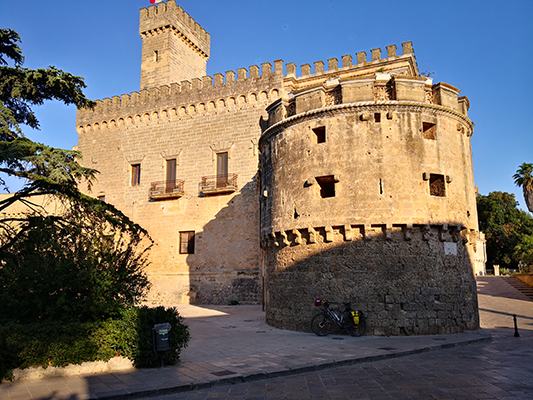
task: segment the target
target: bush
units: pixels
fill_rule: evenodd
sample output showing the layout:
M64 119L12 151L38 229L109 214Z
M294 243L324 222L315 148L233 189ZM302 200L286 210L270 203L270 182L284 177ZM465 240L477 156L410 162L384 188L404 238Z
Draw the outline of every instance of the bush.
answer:
M87 361L107 361L115 355L120 355L131 359L135 367L155 367L159 365L159 357L153 353L152 329L155 324L167 322L171 325L170 339L172 350L164 353L165 364L174 364L179 361L181 350L186 347L189 340L188 328L175 308L166 309L163 307L151 308L145 307L130 308L123 311L120 319L109 319L105 321L80 323L65 323L54 321L44 321L37 323L23 324L12 322L0 326L0 378L12 379L12 369L19 368L23 369L33 366L40 366L45 368L49 366L65 366L69 364L80 364Z
M113 343L113 347L122 355L132 360L135 367L156 367L160 364L159 357L154 353L153 346L152 328L155 324L167 322L171 325L170 339L171 343L172 351L165 352L163 357L166 364L174 364L179 360L179 356L182 348L186 347L189 340L189 336L188 327L182 323L182 319L176 308L165 309L164 307L150 308L145 306L138 308L134 308L124 311L122 320L109 321L110 323L106 330L107 340Z

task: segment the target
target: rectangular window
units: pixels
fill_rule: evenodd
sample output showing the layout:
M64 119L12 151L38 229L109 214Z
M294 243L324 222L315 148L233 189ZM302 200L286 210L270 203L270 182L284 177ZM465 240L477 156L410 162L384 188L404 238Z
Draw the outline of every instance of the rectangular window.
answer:
M180 234L180 248L179 253L182 254L194 254L195 246L195 232L193 231L181 231Z
M427 139L436 140L436 124L427 122L423 122L423 130L422 128L423 134L423 138Z
M229 153L226 152L222 153L218 153L217 156L217 188L227 187L226 186L226 182L228 179L228 154Z
M99 200L105 202L105 195L98 195L97 198Z
M435 196L444 197L446 196L445 185L444 175L432 174L430 174L429 184L430 186L430 195Z
M312 129L315 135L316 143L318 144L327 142L326 141L326 128L324 127L318 127L313 129Z
M320 195L322 198L335 197L335 185L336 181L334 177L335 176L325 176L321 177L316 177L317 183L319 184L320 188Z
M374 113L374 120L376 123L380 123L381 121L381 114L379 113Z
M135 186L140 185L141 171L141 164L132 164L131 167L131 186Z
M170 160L166 160L166 182L165 189L166 193L172 192L175 186L176 178L176 159L168 159Z

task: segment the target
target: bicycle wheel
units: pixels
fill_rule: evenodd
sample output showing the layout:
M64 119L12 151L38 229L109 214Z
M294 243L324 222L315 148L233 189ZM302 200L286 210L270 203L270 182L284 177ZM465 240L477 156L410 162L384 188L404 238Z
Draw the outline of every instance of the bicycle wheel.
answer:
M353 323L353 319L349 326L345 326L344 328L351 336L358 337L363 336L366 331L366 321L365 317L360 317L359 322L357 325Z
M325 336L329 334L332 330L333 322L328 315L324 313L316 314L312 319L311 324L311 329L316 335L321 336Z

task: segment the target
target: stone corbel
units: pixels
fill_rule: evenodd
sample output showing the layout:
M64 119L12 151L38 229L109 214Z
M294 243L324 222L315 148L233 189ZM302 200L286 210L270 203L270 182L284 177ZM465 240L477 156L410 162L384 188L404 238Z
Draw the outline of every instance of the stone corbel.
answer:
M386 240L392 240L392 225L388 224L385 227L385 236Z
M327 226L329 227L325 227L325 242L333 242L333 230L331 226Z
M295 244L299 245L300 244L302 243L302 237L300 231L298 229L294 229L292 232L292 233L295 237Z
M310 227L308 228L307 228L309 236L309 243L316 243L316 234L317 234L314 228Z
M422 237L424 241L429 241L431 237L431 225L425 225L423 228L423 233Z
M283 245L288 246L290 246L290 243L288 239L287 233L283 230L280 232L282 239L282 241Z
M443 224L440 228L439 233L439 237L440 241L445 241L448 231L448 224Z
M372 232L371 225L367 224L365 224L364 227L364 239L367 240L371 240L372 238Z
M452 230L451 231L452 240L455 242L458 242L460 239L461 235L460 231L461 232L460 226L454 226Z
M345 241L352 241L353 239L353 232L351 226L352 225L345 225L344 228L344 237Z
M404 239L407 240L411 240L412 238L412 233L413 225L411 224L407 224L403 229L404 235Z

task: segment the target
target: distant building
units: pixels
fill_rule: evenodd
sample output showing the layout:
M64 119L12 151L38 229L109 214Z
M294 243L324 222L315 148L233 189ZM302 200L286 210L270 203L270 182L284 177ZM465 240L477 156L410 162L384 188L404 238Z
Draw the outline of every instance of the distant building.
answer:
M102 196L148 230L155 242L148 273L154 286L149 301L153 304L226 304L233 299L243 303L264 303L269 324L292 329L307 329L315 296L324 296L334 301L352 301L368 315L371 333L388 335L446 333L474 329L479 325L474 269L478 230L470 141L474 126L468 118L469 101L455 87L420 76L411 43L403 42L401 55L394 44L386 47L385 56L380 49L349 55L301 66L299 75L293 62L285 65L281 60L206 77L206 62L209 57L210 35L172 0L140 11L140 33L143 38L140 91L101 100L95 110L80 110L76 120L83 163L101 172L91 195Z

